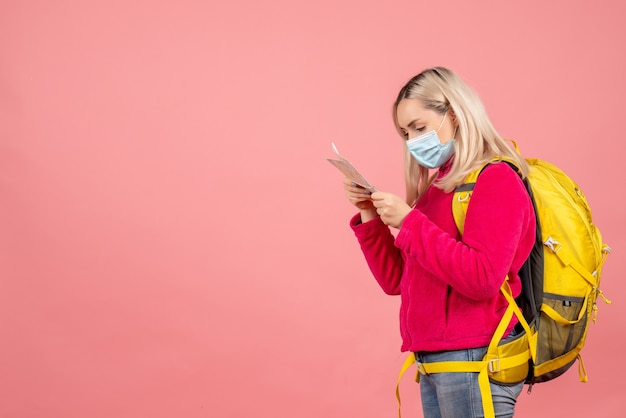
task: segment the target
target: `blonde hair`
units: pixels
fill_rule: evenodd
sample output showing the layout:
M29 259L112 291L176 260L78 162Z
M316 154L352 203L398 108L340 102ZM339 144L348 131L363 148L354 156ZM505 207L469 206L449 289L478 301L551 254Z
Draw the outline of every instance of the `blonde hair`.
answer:
M442 67L434 67L425 70L408 81L400 91L393 107L393 115L394 123L399 133L403 138L405 161L406 202L413 207L432 182L435 176L429 177L429 170L417 163L408 150L405 139L398 125L397 114L398 104L404 99L419 99L425 108L433 110L443 115L451 109L458 124L458 133L455 140L455 155L449 172L433 185L449 193L462 183L468 174L497 157L507 157L514 160L524 177L528 174L528 165L520 155L498 134L488 117L480 98L462 79L449 69Z

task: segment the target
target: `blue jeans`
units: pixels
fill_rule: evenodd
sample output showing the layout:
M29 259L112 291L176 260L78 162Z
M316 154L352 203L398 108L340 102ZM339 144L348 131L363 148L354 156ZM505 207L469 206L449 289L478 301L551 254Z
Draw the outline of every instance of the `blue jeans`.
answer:
M478 383L478 373L472 373L456 372L454 373L436 373L428 375L420 374L420 391L424 418L484 418L481 394ZM523 387L524 382L512 385L503 385L491 382L490 385L496 418L513 418L516 401ZM416 353L417 362L426 363L445 361L481 361L485 354L487 347L471 349L430 353Z

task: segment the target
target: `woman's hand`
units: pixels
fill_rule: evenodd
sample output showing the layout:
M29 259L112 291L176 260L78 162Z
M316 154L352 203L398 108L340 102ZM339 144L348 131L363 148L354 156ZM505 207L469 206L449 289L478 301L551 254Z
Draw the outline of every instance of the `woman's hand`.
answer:
M410 206L400 197L391 193L377 191L370 196L377 213L385 224L396 228L400 228L404 219L412 210Z
M349 178L344 178L343 182L345 194L349 201L361 211L361 222L366 222L378 216L375 208L371 199L371 193L362 187L354 184Z

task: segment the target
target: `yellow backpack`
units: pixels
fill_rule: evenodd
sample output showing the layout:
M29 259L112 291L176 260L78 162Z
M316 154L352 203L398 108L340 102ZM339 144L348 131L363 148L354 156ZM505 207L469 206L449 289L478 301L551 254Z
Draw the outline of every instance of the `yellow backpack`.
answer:
M592 221L590 208L580 189L563 171L551 164L538 159L525 159L531 169L524 182L534 204L537 223L537 237L533 250L521 271L522 293L517 299L513 298L506 277L500 290L510 303L496 330L483 360L472 362L447 362L418 364L417 382L420 373L461 372L477 372L485 418L494 418L494 412L489 380L504 383L518 383L523 381L530 385L550 380L562 375L578 358L580 381L587 382L587 375L580 353L585 341L590 321L596 321L597 309L596 300L598 296L610 304L599 288L602 266L611 249L603 242L599 231ZM514 163L506 158L499 158L485 165L468 176L464 184L455 189L452 209L458 229L462 235L465 216L475 183L488 164L504 162L520 173ZM513 314L519 319L518 335L503 340L504 334ZM402 366L395 394L400 405L399 384L403 374L416 360L412 353Z

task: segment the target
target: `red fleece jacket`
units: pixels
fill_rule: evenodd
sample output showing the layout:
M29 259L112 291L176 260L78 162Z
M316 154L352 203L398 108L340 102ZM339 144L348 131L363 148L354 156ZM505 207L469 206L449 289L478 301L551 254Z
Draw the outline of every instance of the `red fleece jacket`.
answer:
M350 223L357 237L370 269L383 290L390 295L401 294L400 327L402 341L401 351L435 351L474 348L488 345L507 305L506 300L499 290L507 273L514 296L520 294L521 286L518 271L530 253L535 239L535 216L529 196L519 176L506 163L496 163L487 167L477 181L466 216L463 238L458 232L452 214L452 194L431 186L404 220L396 238L379 217L363 224L357 214ZM446 175L446 167L440 170L440 176ZM511 330L516 321L515 316L507 332Z

